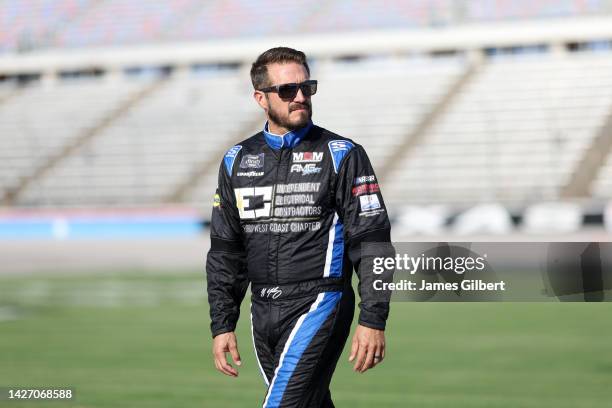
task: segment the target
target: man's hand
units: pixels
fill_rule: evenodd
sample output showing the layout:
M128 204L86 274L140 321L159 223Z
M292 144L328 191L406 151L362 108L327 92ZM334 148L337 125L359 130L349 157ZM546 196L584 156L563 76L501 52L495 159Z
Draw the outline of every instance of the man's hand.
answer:
M385 353L385 340L384 331L373 329L360 325L358 325L354 334L352 341L351 353L349 359L350 362L356 359L354 367L354 371L362 373L380 363L384 359Z
M234 362L238 366L242 365L238 350L236 337L233 331L217 335L213 340L213 353L215 365L217 370L229 376L234 377L238 377L238 371L227 362L226 353L230 353Z

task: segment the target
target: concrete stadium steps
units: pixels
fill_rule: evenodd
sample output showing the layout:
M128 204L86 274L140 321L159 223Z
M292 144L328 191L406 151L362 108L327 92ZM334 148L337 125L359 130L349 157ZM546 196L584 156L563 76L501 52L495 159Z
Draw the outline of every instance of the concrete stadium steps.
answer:
M24 88L21 92L6 100L0 107L0 143L3 147L0 151L0 193L4 193L19 186L22 179L28 177L47 159L59 153L68 144L76 140L85 132L101 120L118 105L129 99L132 95L142 89L143 83L133 82L121 84L99 80L89 80L49 85L37 85Z
M423 60L399 59L393 60L329 64L319 68L316 73L320 78L319 89L313 100L313 120L318 124L336 133L352 139L364 146L375 168L379 168L394 152L420 121L425 116L433 109L464 69L465 63L460 59Z
M201 179L190 195L186 198L185 202L192 205L204 214L206 219L209 219L212 209L214 195L218 184L218 165L209 171L207 175ZM218 161L219 165L221 161L221 156Z
M612 153L609 153L603 165L598 173L596 178L592 185L591 191L590 192L593 197L604 199L608 199L612 198Z
M564 56L544 55L525 58L501 58L490 61L466 88L447 112L441 116L420 145L398 165L389 176L389 183L384 186L388 205L398 207L405 204L439 202L454 203L498 200L515 203L558 198L561 190L568 181L584 153L591 145L612 107L612 57L608 54L576 54Z
M250 85L247 79L233 71L209 76L191 77L177 77L170 79L158 90L104 130L90 143L84 145L43 178L37 181L24 193L20 203L26 205L38 204L51 205L119 205L156 203L163 202L190 174L199 162L204 161L221 146L229 146L244 137L240 132L258 111L250 96Z
M200 209L205 208L210 204L217 187L218 172L219 166L224 155L231 145L240 141L260 131L264 125L260 114L262 113L251 115L251 122L244 122L242 128L232 134L237 136L242 135L239 137L233 137L233 140L229 140L227 145L220 143L210 146L210 152L205 158L193 167L191 173L182 183L177 185L173 192L169 195L165 201L170 202L174 202L189 203Z
M16 86L12 84L9 85L5 84L0 84L0 106L5 103L10 99L14 97L21 92L23 88Z
M560 190L570 181L585 154L593 147L594 139L612 108L612 55L584 54L561 56L544 55L511 59L495 59L468 80L410 151L405 151L405 141L465 73L467 62L460 58L420 59L411 58L375 59L350 62L314 62L311 76L319 80L319 91L313 98L313 122L363 144L378 172L394 158L395 167L381 177L383 193L391 209L407 204L450 203L468 204L488 199L514 204L558 198ZM245 70L206 70L199 72L177 72L118 118L101 129L92 140L77 147L40 178L34 179L18 197L17 206L132 205L167 202L170 197L208 211L216 185L218 166L225 149L261 129L265 117L251 97L252 89ZM52 87L33 86L5 100L0 106L0 139L7 148L0 151L0 173L3 190L15 185L18 180L129 98L149 86L150 82L91 81L61 82ZM607 197L608 173L611 166L609 158L592 190L596 196Z
M392 60L375 60L355 63L339 62L313 65L311 77L319 80L319 87L317 93L313 98L313 122L339 134L353 139L364 146L376 168L380 167L396 148L402 144L405 137L432 108L446 91L448 86L460 75L464 68L464 61L455 59L444 59L437 61L399 58ZM194 190L185 200L201 209L208 211L217 183L217 173L221 155L207 175L203 177ZM262 119L254 124L252 131L244 133L243 138L260 130L264 121L262 113L255 112Z

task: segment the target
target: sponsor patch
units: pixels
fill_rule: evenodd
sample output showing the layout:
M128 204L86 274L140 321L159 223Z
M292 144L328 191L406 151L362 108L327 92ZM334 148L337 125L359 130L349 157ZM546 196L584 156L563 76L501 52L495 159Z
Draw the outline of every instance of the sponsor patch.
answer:
M323 152L295 152L291 155L293 155L293 163L300 163L317 162L321 162L323 159Z
M321 206L289 206L287 207L276 207L274 210L274 216L280 218L306 217L320 216L322 211Z
M364 176L356 177L354 181L354 185L358 185L366 183L371 183L376 181L376 177L373 175L366 175L368 176Z
M239 215L241 219L254 219L262 217L269 217L271 212L272 186L264 186L260 187L235 188L234 191L236 198L236 205L239 211Z
M279 184L276 185L276 193L279 194L306 193L311 192L319 192L321 183L308 182L299 183Z
M353 146L354 145L350 142L341 140L334 140L329 143L330 149L331 147L332 152L335 152L343 150L350 150Z
M286 205L300 205L307 204L314 205L316 201L314 194L310 194L293 194L287 195L277 194L275 197L275 205L281 206Z
M303 175L315 174L320 172L321 168L316 166L316 164L312 163L308 163L306 164L292 164L290 171L291 173L295 172L300 173Z
M224 162L226 169L227 173L231 176L234 163L236 157L242 148L242 146L240 145L235 145L227 151L224 157Z
M220 207L221 203L220 197L219 194L216 193L214 196L213 201L213 207Z
M349 151L351 149L354 147L353 143L343 140L334 140L327 143L331 154L335 172L338 173L339 168L342 162L342 161Z
M277 233L297 232L312 231L317 231L321 229L321 221L297 221L295 222L282 222L262 223L246 224L242 227L245 233L267 233L271 231Z
M372 184L362 184L352 188L352 195L356 197L357 196L359 196L363 194L369 194L376 193L380 191L379 186L376 182Z
M228 158L235 158L239 151L241 150L242 146L240 145L235 145L227 151L225 157Z
M237 172L237 176L244 177L256 177L263 176L265 172L261 171L260 172L254 171L250 171L248 172Z
M256 155L244 155L241 160L240 168L245 169L250 168L248 169L263 168L264 164L264 157L265 157L264 153Z
M370 211L378 209L381 207L377 194L372 194L368 195L364 195L359 197L360 199L360 203L361 211L366 212L366 211Z

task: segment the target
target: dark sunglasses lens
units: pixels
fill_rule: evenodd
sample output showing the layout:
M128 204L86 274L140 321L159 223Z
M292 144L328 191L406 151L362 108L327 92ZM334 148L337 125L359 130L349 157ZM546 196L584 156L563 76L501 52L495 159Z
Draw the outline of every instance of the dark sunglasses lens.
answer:
M295 84L287 84L279 86L278 90L278 94L280 98L285 99L292 99L296 96L298 88L299 85Z
M302 84L301 88L304 95L304 96L308 97L313 95L316 93L317 89L317 83L315 82L309 82Z

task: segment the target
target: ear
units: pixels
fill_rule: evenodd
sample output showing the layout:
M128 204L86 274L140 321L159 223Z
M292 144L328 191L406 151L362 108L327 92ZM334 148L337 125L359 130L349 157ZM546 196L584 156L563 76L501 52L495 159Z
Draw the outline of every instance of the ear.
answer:
M268 103L267 98L266 98L264 93L260 91L254 91L253 96L255 100L260 106L263 110L267 111L268 109Z

